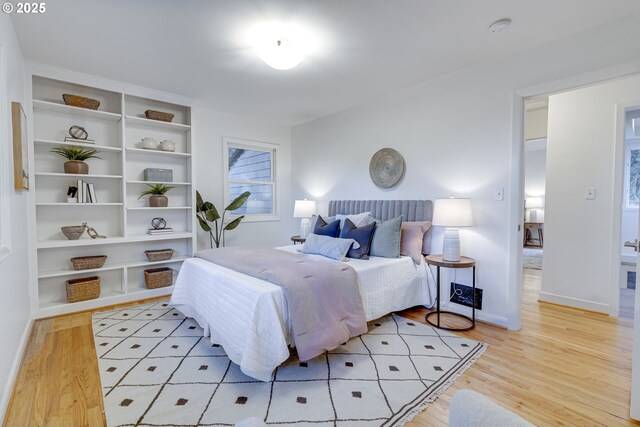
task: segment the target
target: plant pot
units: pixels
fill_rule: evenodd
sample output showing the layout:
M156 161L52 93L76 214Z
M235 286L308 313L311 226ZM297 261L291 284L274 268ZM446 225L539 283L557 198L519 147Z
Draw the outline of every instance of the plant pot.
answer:
M149 197L149 206L152 207L167 207L168 205L168 197L164 195L153 195Z
M82 161L71 160L64 163L64 172L68 174L89 174L89 168L88 164Z

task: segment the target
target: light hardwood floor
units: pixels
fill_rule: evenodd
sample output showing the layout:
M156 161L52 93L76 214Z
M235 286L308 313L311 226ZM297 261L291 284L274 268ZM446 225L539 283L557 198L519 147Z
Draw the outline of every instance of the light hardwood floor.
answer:
M541 273L536 270L526 270L523 298L522 331L514 332L481 323L474 330L462 334L470 338L490 344L486 353L439 398L407 426L443 426L447 424L449 404L454 393L461 389L473 389L484 394L539 426L617 426L640 425L628 419L632 340L632 322L628 319L616 320L603 315L537 302ZM104 422L101 390L93 341L89 312L38 321L34 327L5 420L5 426L103 426ZM406 310L402 315L424 322L425 309Z

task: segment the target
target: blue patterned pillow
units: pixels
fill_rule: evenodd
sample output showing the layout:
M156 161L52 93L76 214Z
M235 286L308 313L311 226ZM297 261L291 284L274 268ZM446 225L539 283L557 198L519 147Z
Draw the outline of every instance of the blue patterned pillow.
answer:
M315 234L309 234L305 242L302 246L301 252L307 254L315 254L320 255L340 261L343 261L347 253L351 247L358 244L355 240L338 238Z
M366 260L369 259L368 255L376 224L375 222L361 227L356 227L352 221L347 218L340 233L340 238L345 239L354 239L360 246L357 248L352 247L348 252L346 257Z
M328 224L324 220L321 216L318 216L315 226L313 230L313 234L321 235L325 236L334 237L338 237L339 233L340 221L336 220Z

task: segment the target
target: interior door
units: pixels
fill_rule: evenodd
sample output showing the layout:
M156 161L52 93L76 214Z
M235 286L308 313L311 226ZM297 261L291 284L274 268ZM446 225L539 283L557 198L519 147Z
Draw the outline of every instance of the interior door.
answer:
M640 252L638 252L638 246L639 236L637 241L633 242L636 252L636 284L634 308L633 352L632 355L632 383L631 396L630 415L632 419L640 420L640 286ZM640 216L639 218L639 226L640 224Z

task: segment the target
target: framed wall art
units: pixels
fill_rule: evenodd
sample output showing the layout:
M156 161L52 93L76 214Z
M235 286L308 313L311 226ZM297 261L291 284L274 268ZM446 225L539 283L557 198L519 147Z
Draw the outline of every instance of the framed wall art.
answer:
M17 190L29 190L29 175L28 152L27 127L27 120L24 110L19 102L12 102L12 118L13 140L14 179L14 188Z

